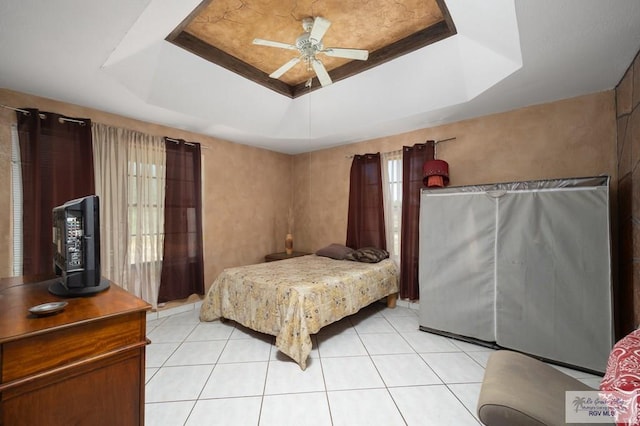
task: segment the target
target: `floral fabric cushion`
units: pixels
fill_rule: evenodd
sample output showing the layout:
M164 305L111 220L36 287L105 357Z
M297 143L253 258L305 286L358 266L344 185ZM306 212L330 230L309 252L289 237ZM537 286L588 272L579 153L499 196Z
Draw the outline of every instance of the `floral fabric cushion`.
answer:
M623 338L614 345L609 357L605 374L600 385L601 396L610 401L609 405L615 412L616 424L623 425L640 425L640 330L636 330Z

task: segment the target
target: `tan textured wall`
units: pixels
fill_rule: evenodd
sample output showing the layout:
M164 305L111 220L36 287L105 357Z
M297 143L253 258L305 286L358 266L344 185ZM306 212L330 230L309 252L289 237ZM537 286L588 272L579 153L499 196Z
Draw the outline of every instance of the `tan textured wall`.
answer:
M0 89L0 104L16 107L33 107L70 116L89 118L94 121L114 126L132 129L151 134L178 138L201 143L203 156L203 214L205 266L205 284L207 288L224 267L261 262L268 253L284 250L284 237L286 233L286 217L291 197L290 177L292 156L233 143L168 127L135 120L91 109ZM0 200L10 200L10 134L9 125L15 121L15 112L0 107ZM0 276L11 276L12 243L11 230L11 202L5 202L0 210Z
M619 185L618 197L619 211L618 221L619 243L618 249L619 257L619 279L616 294L618 313L618 337L622 337L640 324L640 166L640 97L640 53L632 63L616 88L617 126L617 142Z
M450 166L451 185L462 185L523 180L585 176L607 174L611 176L614 192L617 180L615 102L613 90L576 98L524 108L508 112L349 145L294 156L294 201L296 208L295 244L298 250L312 251L331 243L344 243L346 238L350 162L348 155L392 151L430 139L439 140L456 136L456 140L439 144L436 157L446 160Z
M97 122L199 142L209 149L203 149L205 284L209 285L223 268L262 261L264 254L283 250L288 205L292 199L295 209L294 250L313 251L332 242L344 242L346 237L350 161L349 156L369 152L387 152L430 139L458 138L439 145L437 156L450 162L452 185L606 174L612 175L614 188L617 181L615 105L613 92L609 91L412 132L299 155L294 157L224 141L167 127L134 120L90 109L0 89L0 104L39 108L73 116L90 118ZM9 162L10 144L8 125L16 119L13 112L0 108L0 198L8 201L10 186ZM10 275L11 248L10 203L0 210L0 276Z

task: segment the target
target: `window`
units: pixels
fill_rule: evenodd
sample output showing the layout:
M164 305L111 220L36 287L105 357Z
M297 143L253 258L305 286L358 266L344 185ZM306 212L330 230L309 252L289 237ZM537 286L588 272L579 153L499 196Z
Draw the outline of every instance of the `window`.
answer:
M387 237L387 250L392 258L399 264L400 256L401 223L402 215L402 150L382 154L383 180L383 192L385 216L385 225Z
M158 173L159 166L129 161L128 186L128 215L130 240L129 247L129 263L151 262L160 261L163 253L157 249L162 246L159 241L162 237L163 217L158 215L158 209L161 204L160 183L161 178ZM139 199L145 198L146 202ZM144 197L139 194L144 194Z
M23 206L22 195L22 181L20 155L19 139L16 125L11 125L11 131L12 149L11 156L12 194L13 216L12 227L13 225L13 257L12 270L13 276L19 276L23 275L23 261L22 218L22 210Z

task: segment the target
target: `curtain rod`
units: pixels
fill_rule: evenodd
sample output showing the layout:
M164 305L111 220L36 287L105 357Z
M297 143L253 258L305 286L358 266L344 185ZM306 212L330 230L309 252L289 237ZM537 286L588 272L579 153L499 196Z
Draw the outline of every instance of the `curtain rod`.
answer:
M443 139L435 141L433 141L434 143L434 149L437 144L449 141L454 140L457 138L455 137L451 137L449 138ZM353 154L345 156L346 159L350 159L354 158L355 154ZM390 151L382 153L383 154L388 154L392 152L398 151L402 151L401 149L399 150Z
M21 112L26 115L28 115L31 113L28 111L23 109L11 107L6 105L0 104L0 107L15 111L20 112Z
M436 144L437 146L437 144L449 141L454 140L457 138L455 137L450 137L450 138L438 140L433 142L435 143L433 144Z
M63 122L71 122L79 124L83 126L87 123L83 120L74 119L70 118L63 117L59 117L58 121ZM30 111L1 104L0 103L0 107L4 108L18 112L20 112L26 115L30 115ZM46 114L40 113L39 116L42 120L46 118Z
M185 142L187 141L183 142L187 145L195 146L196 145L200 145L201 149L209 149L209 146L203 145L199 143L189 142ZM176 143L180 143L180 140L168 137L165 137L166 140L169 141Z
M0 104L0 107L15 111L20 112L26 115L30 115L30 111L24 109L12 107L4 104ZM71 118L59 117L60 122L72 122L77 123L81 125L86 125L86 121ZM167 140L177 143L181 141L172 138L166 137ZM45 114L40 113L39 115L41 119L47 118ZM209 147L200 144L202 149L209 149ZM195 143L185 142L186 144L191 145L195 145Z

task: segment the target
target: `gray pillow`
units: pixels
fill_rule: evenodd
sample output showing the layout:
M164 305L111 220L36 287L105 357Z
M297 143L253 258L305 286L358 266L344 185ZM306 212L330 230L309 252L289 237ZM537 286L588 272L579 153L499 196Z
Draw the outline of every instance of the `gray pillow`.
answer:
M327 257L338 260L343 260L348 255L354 251L353 249L339 244L330 244L330 245L320 249L314 254L321 256Z
M389 257L389 254L386 250L373 247L366 247L354 251L346 256L344 260L350 260L367 263L377 263Z

